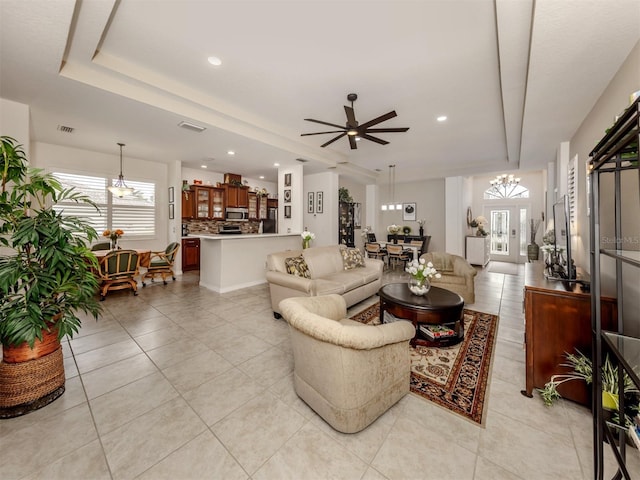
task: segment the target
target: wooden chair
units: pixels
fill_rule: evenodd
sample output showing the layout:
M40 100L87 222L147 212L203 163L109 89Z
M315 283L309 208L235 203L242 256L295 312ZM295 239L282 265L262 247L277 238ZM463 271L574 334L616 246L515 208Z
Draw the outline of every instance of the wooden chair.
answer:
M365 250L368 257L373 258L379 259L386 263L385 258L387 255L387 249L382 249L379 243L365 243Z
M100 287L100 300L103 302L108 291L129 288L133 289L133 294L137 296L137 282L135 278L139 273L139 260L138 253L134 250L125 250L121 249L111 251L99 260L100 271L99 272L102 283Z
M156 252L151 252L149 266L147 267L147 271L142 278L142 284L144 288L146 285L144 281L147 278L151 278L153 282L156 275L160 275L165 285L167 284L166 279L170 275L175 282L175 275L172 269L178 251L180 246L177 242L171 242L164 251Z
M403 268L406 266L407 261L409 261L409 256L402 245L397 244L387 244L386 249L387 249L389 265L391 268L392 264L394 269L398 262L402 262Z

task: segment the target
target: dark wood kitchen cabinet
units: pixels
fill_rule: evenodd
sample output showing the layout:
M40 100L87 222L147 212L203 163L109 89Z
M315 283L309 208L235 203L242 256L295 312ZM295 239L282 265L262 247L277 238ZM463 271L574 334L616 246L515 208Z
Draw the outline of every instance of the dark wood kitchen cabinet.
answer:
M226 184L224 186L225 191L226 203L226 207L239 207L248 208L248 192L249 188L245 186L237 186Z
M181 214L183 219L193 219L195 211L195 193L192 189L182 191L181 198Z
M195 270L200 270L200 238L182 238L182 268L183 272Z
M592 344L591 315L591 293L583 290L581 285L574 282L545 279L544 274L544 266L542 262L525 263L524 309L525 313L526 389L522 393L530 397L534 388L543 388L553 374L569 373L572 369L560 365L566 362L565 353L575 353L576 349L591 358ZM590 387L580 381L569 381L559 386L558 390L562 397L590 407ZM601 304L603 327L609 329L615 325L617 314L616 298L602 297Z

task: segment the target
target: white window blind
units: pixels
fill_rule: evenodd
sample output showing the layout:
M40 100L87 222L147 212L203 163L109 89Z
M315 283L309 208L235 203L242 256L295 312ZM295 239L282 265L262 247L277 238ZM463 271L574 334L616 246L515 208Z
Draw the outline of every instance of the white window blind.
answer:
M118 228L124 230L127 237L146 237L155 235L155 184L146 182L127 181L127 185L135 190L133 194L122 198L112 196L107 189L108 185L115 183L116 179L58 172L52 173L66 188L73 187L93 200L99 208L100 212L96 211L94 207L72 202L62 202L54 206L55 211L61 211L65 214L84 218L95 228L99 235L106 229L113 229Z

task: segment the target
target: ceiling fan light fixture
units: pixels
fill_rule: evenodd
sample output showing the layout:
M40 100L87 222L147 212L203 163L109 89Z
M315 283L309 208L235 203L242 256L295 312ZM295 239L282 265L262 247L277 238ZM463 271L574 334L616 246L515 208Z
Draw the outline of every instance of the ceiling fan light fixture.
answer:
M108 187L108 190L114 195L120 198L124 197L126 195L130 195L133 193L134 189L126 185L122 171L123 160L122 157L122 147L126 145L122 143L118 143L120 150L120 173L117 180L113 185Z
M355 136L358 135L358 130L352 128L347 131L347 135L351 136Z

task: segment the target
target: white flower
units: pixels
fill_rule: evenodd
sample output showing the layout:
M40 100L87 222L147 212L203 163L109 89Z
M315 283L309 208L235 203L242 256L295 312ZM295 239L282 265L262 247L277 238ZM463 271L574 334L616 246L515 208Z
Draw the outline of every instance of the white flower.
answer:
M433 262L427 262L423 259L418 260L412 260L405 269L405 271L415 278L421 280L426 278L430 279L435 277L436 278L441 278L441 274L437 272L432 263Z
M390 225L387 228L388 233L392 234L396 234L400 231L400 227L398 225L394 224Z
M301 234L301 236L304 240L315 239L315 234L311 232L307 231L303 231Z

